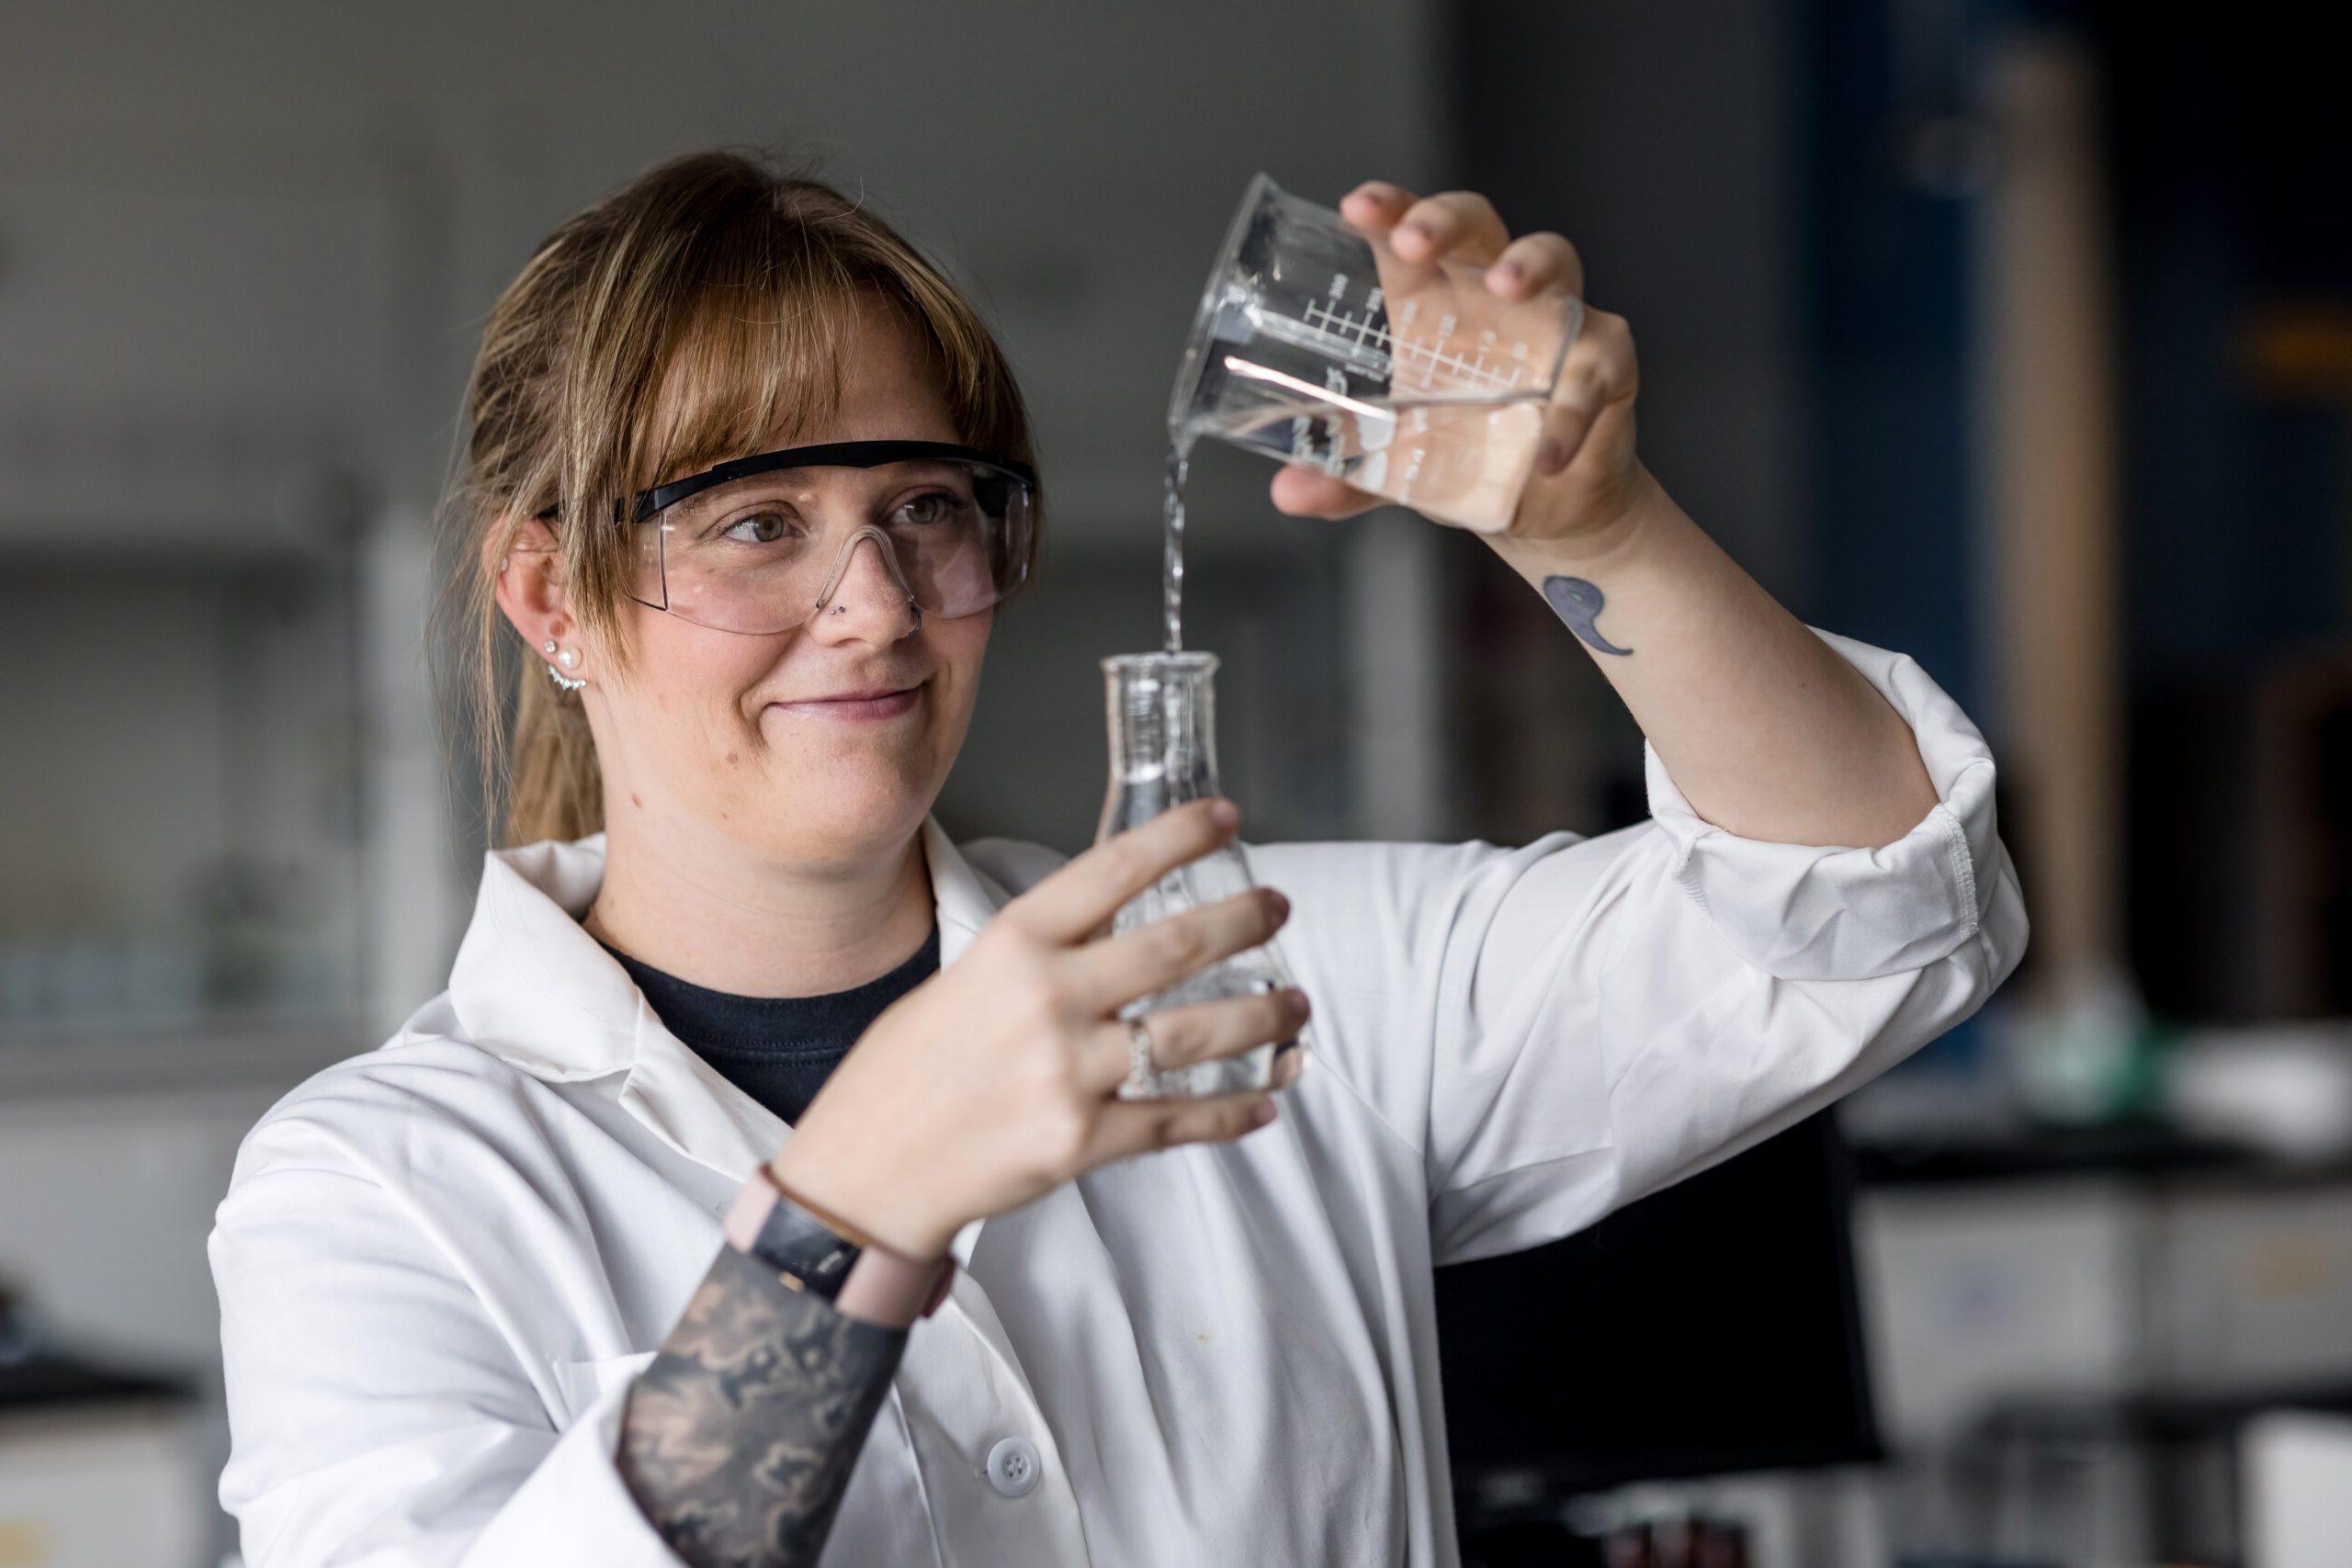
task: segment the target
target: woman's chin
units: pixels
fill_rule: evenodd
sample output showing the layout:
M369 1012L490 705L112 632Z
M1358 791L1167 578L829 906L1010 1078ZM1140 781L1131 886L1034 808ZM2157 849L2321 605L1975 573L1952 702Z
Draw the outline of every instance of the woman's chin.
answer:
M820 782L786 793L786 798L797 803L787 814L775 812L736 837L757 839L761 851L776 858L802 863L851 864L891 850L922 823L930 809L934 792L890 770L845 768Z

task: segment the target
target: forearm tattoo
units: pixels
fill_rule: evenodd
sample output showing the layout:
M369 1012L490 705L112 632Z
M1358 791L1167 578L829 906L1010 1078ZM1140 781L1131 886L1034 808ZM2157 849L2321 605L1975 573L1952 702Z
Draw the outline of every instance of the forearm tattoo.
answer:
M1633 649L1614 645L1599 631L1596 622L1606 602L1599 587L1587 580L1565 576L1546 577L1543 586L1543 594L1562 620L1587 644L1599 652L1620 656L1633 654Z
M673 1551L697 1568L769 1568L816 1562L854 1467L910 1332L845 1316L827 1302L787 1288L775 1273L729 1246L724 1247L662 1350L639 1377L627 1404L619 1458L622 1474L648 1517Z

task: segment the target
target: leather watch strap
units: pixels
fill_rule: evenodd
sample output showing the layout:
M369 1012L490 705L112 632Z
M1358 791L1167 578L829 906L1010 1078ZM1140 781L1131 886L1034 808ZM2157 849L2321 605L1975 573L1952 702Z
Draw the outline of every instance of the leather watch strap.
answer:
M776 1269L787 1285L826 1297L844 1314L902 1328L933 1314L947 1293L956 1266L952 1255L928 1263L910 1258L869 1238L843 1221L790 1194L763 1163L738 1194L727 1214L724 1227L729 1244Z

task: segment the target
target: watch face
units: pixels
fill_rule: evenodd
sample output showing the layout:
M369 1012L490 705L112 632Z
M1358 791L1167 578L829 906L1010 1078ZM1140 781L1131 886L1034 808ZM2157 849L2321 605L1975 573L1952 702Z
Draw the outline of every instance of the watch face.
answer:
M786 1201L779 1200L770 1210L750 1250L752 1254L784 1275L799 1281L804 1289L829 1301L834 1299L861 1249L840 1237Z

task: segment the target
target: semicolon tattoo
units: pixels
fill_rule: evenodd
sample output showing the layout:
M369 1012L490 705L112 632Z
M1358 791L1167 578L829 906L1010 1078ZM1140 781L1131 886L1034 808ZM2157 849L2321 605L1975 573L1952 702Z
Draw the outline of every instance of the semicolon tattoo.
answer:
M1544 596L1562 620L1587 644L1599 652L1621 656L1633 654L1633 649L1614 645L1599 631L1596 619L1604 607L1606 599L1596 584L1583 579L1564 576L1551 576L1543 584Z
M794 1568L818 1561L866 1437L903 1352L910 1332L849 1317L821 1299L786 1288L774 1273L729 1246L723 1247L664 1347L635 1382L626 1406L618 1461L623 1477L650 1521L674 1552L696 1568Z

